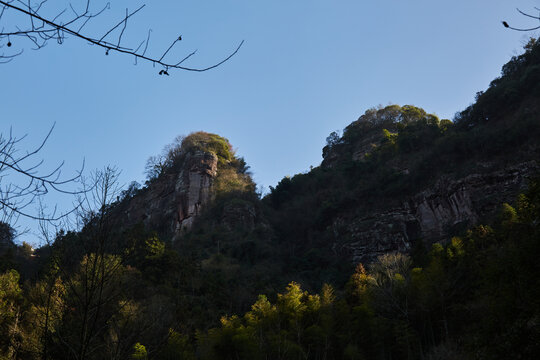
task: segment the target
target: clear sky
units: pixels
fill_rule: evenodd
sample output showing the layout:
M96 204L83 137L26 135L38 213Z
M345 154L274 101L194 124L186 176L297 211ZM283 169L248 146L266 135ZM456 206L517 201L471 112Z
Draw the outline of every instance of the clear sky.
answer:
M122 170L121 183L144 182L144 165L149 156L158 154L175 136L201 130L217 133L227 138L250 165L256 182L263 187L274 186L284 176L306 171L312 166L319 165L326 136L334 130L341 130L370 107L392 103L417 105L443 118L450 118L472 102L477 91L484 90L500 72L501 66L520 51L529 35L508 30L500 24L503 19L516 26L537 25L515 12L515 6L530 12L540 3L535 0L459 0L451 2L420 0L325 0L176 0L147 2L146 7L130 21L123 39L126 45L138 46L150 27L152 39L147 53L159 55L179 34L184 38L168 56L172 59L181 58L197 48L199 52L186 62L186 66L203 67L215 63L232 51L244 39L246 44L228 63L205 73L170 71L171 76L158 76L160 68L141 62L135 67L133 58L113 53L106 57L103 50L71 37L61 45L53 43L38 51L32 51L29 43L12 38L13 48L25 47L25 52L10 63L0 65L0 132L5 133L11 126L16 135L29 134L20 148L30 148L41 140L55 122L56 126L41 156L49 167L65 160L64 173L70 175L85 161L87 170L113 165ZM126 6L133 10L145 1L112 0L110 9L88 28L90 35L97 37L122 17ZM49 1L47 9L53 14L59 1ZM58 201L65 207L65 201L51 196L49 206ZM9 26L10 18L5 14L0 27ZM95 0L92 4L97 8L102 2ZM24 238L36 243L29 234Z

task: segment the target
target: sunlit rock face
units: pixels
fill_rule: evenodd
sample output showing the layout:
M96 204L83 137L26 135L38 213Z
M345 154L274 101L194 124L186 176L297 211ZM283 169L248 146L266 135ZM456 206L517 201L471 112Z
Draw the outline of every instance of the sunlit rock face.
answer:
M202 209L211 199L213 181L217 174L218 157L213 153L201 151L186 154L178 173L162 175L136 196L132 198L124 211L125 219L123 224L128 226L143 222L146 228L165 232L171 234L177 234L190 228L194 220L200 213Z
M470 226L493 217L503 202L513 202L519 192L526 188L528 178L538 171L539 163L531 161L502 170L484 174L474 174L455 180L441 178L431 187L411 197L400 206L376 211L353 219L337 218L333 224L333 231L336 239L344 237L351 240L341 246L343 250L350 252L354 262L371 263L380 255L390 252L409 252L417 240L422 241L429 247L431 243L448 241L453 234Z
M177 206L175 225L175 232L188 230L191 226L195 217L199 215L202 207L207 204L211 197L211 191L213 180L217 174L218 157L212 153L198 151L193 154L188 154L185 161L185 165L178 175L176 182L174 195Z

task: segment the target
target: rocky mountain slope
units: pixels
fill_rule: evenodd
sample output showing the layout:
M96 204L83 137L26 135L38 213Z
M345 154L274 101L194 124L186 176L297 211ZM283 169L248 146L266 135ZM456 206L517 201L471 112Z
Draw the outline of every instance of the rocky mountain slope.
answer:
M335 132L328 137L321 166L307 173L283 179L263 201L269 205L275 226L284 242L294 242L297 246L297 252L321 260L347 258L355 262L370 263L382 254L390 252L410 252L417 247L429 248L433 242L445 243L471 226L480 223L491 223L496 217L503 202L513 203L517 195L525 189L530 178L537 175L540 168L540 50L537 43L531 41L523 55L514 58L503 67L501 77L494 80L486 91L478 93L476 102L455 116L454 121L445 120L414 106L390 106L370 109L357 120L344 129L342 137Z
M504 202L513 202L518 193L526 189L529 178L537 173L540 168L537 161L530 161L514 165L502 170L482 174L474 173L458 179L442 176L431 186L405 200L400 206L386 208L350 219L339 217L332 223L336 236L344 236L351 239L350 243L343 245L350 252L355 263L361 262L368 263L375 261L378 256L392 252L410 253L415 241L424 241L427 245L439 241L446 242L458 231L477 224L482 220L493 218Z
M175 143L167 147L158 164L153 165L159 168L143 189L135 189L125 196L115 209L123 228L128 228L141 223L148 229L159 232L170 238L175 238L184 234L191 229L196 218L200 216L205 206L218 197L228 193L243 192L253 192L254 185L247 171L247 167L243 159L235 157L228 140L216 135L203 132L197 132L179 140ZM228 212L235 212L229 205ZM224 217L231 216L224 213Z
M204 133L192 134L163 156L167 163L145 188L125 199L120 205L124 226L129 227L142 222L147 229L156 230L175 241L187 234L206 209L213 214L200 222L199 228L220 226L221 232L233 232L239 227L251 233L258 225L270 226L274 243L288 264L299 264L311 256L324 264L370 262L387 252L409 252L417 246L446 241L468 227L494 218L502 203L511 202L526 186L529 178L539 171L539 85L530 79L537 76L539 59L537 47L532 47L504 67L501 78L494 80L487 92L477 94L477 102L456 116L455 121L441 120L417 107L393 105L369 110L344 130L343 135L332 133L324 150L322 164L308 173L283 179L260 204L254 195L254 185L247 172L245 162L236 158L226 140L216 135ZM221 203L217 211L213 200L228 193L227 204ZM247 193L252 195L249 202L233 200ZM519 101L510 97L521 93Z

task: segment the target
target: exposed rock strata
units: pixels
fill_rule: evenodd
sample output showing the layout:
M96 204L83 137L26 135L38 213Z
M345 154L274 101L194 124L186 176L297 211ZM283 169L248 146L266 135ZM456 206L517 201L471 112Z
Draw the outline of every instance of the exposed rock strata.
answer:
M159 178L140 194L132 198L125 211L127 226L142 222L150 229L160 229L173 234L190 228L195 217L200 214L202 208L211 198L211 192L213 181L217 173L218 158L214 153L198 151L186 155L178 174L165 174Z
M335 237L351 239L342 247L351 254L354 262L370 262L380 255L392 251L407 252L419 238L428 243L447 240L456 229L462 229L490 217L499 209L502 202L513 202L517 194L526 188L528 177L539 170L538 162L532 161L517 165L507 169L486 174L474 174L458 180L452 180L448 178L440 178L434 186L419 193L403 202L401 206L350 219L339 218L334 221L333 228Z

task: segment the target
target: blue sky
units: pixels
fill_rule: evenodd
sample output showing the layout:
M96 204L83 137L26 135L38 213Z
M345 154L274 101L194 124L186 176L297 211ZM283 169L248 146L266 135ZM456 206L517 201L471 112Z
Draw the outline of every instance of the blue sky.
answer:
M53 43L38 51L32 51L29 44L19 39L12 40L14 49L24 47L25 53L8 64L0 64L0 132L5 133L11 126L17 135L29 134L20 147L30 148L40 141L54 122L56 126L41 156L49 167L65 160L64 173L69 176L85 160L87 170L113 165L122 170L121 183L144 182L144 165L149 156L157 154L178 135L202 130L226 136L251 167L256 182L263 187L274 186L284 176L306 171L319 164L326 136L334 130L341 130L370 107L392 103L417 105L443 118L450 118L472 102L477 91L484 90L499 73L501 66L519 52L529 35L504 29L500 22L505 20L518 27L532 24L516 12L515 7L530 11L540 3L533 0L503 1L485 0L444 2L423 0L397 1L319 0L225 1L192 0L188 1L152 1L130 22L123 38L126 45L137 45L152 28L152 39L147 53L159 55L180 34L184 38L168 56L172 59L181 58L197 48L198 53L185 64L196 67L211 65L228 54L244 39L245 43L236 56L218 68L204 73L170 71L171 76L158 76L160 68L141 62L135 67L132 58L118 54L105 55L103 50L70 37L61 45ZM122 17L126 6L133 10L144 1L114 0L110 9L88 28L90 36L99 36ZM49 206L58 202L65 208L70 200L49 196ZM10 19L5 15L0 26L8 26ZM48 4L52 14L58 2Z

